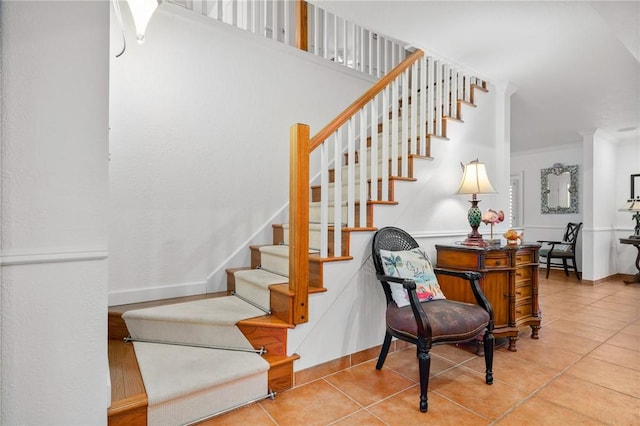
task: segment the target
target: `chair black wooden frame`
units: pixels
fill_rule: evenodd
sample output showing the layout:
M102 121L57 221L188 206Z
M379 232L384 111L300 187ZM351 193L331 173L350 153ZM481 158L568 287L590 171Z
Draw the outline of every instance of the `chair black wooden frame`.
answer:
M550 246L541 248L539 252L539 263L546 265L546 277L548 280L551 267L562 267L566 276L569 276L569 267L575 271L577 279L581 281L581 274L577 267L576 256L576 246L579 233L583 223L571 223L570 221L567 225L562 241L538 240L538 242ZM556 246L565 246L566 248L561 250ZM568 264L568 260L571 260L571 265Z
M415 239L403 230L393 227L385 227L375 233L372 243L372 255L378 278L384 290L387 303L386 324L386 332L376 367L379 371L385 362L393 337L416 345L420 380L420 410L425 413L428 409L427 393L430 369L430 357L429 352L434 345L467 342L482 337L486 370L485 379L487 384L493 384L493 374L492 369L495 340L493 334L494 323L492 307L479 286L480 273L471 271L456 271L434 268L435 275L444 274L460 278L462 284L466 281L470 287L478 305L449 300L436 300L420 303L416 293L416 283L410 279L387 276L384 272L380 250L399 251L410 250L419 246ZM408 291L410 306L399 308L393 300L389 283L399 283Z

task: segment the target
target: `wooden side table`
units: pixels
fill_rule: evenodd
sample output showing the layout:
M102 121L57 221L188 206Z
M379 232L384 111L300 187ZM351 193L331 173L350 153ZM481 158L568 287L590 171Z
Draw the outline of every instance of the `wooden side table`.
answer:
M638 251L638 253L635 261L635 265L638 272L631 280L627 280L623 281L625 284L640 283L640 238L620 238L619 240L621 244L627 244L635 246Z
M494 336L499 337L506 337L510 340L508 350L515 351L519 333L519 327L530 325L532 338L537 339L541 321L538 299L538 251L541 245L533 242L513 246L507 245L483 247L466 246L461 244L443 245L436 245L437 255L437 267L448 269L477 271L481 273L480 286L491 304L494 312ZM439 275L438 281L447 298L470 303L476 303L471 290L454 277Z

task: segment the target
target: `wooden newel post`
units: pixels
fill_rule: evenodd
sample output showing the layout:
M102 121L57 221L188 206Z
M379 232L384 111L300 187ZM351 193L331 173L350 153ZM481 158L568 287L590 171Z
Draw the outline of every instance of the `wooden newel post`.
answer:
M310 131L308 125L298 123L293 125L290 130L290 187L289 228L289 290L294 293L293 300L293 320L295 324L308 322L308 296L309 274L309 166L310 144Z

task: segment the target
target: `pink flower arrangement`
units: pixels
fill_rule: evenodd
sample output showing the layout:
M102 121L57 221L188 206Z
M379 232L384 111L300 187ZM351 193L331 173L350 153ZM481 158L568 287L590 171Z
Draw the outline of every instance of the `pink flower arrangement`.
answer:
M501 210L498 212L492 209L488 209L482 217L482 222L491 226L491 239L493 239L493 224L501 223L504 219L504 212Z

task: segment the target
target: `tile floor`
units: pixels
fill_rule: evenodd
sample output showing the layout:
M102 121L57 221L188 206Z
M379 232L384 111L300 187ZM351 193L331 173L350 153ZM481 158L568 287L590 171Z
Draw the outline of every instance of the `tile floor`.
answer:
M640 425L640 284L625 285L620 281L611 281L593 286L580 284L575 279L553 274L549 280L540 275L540 303L542 314L542 326L539 340L529 339L529 327L522 330L516 352L509 352L504 345L496 349L494 361L494 384L489 386L484 383L484 360L473 354L470 347L438 346L431 351L432 357L428 413L420 413L418 407L419 390L417 362L413 347L390 354L382 371L376 371L374 359L278 394L274 400L265 400L206 421L203 425L403 425L419 424L442 425Z

